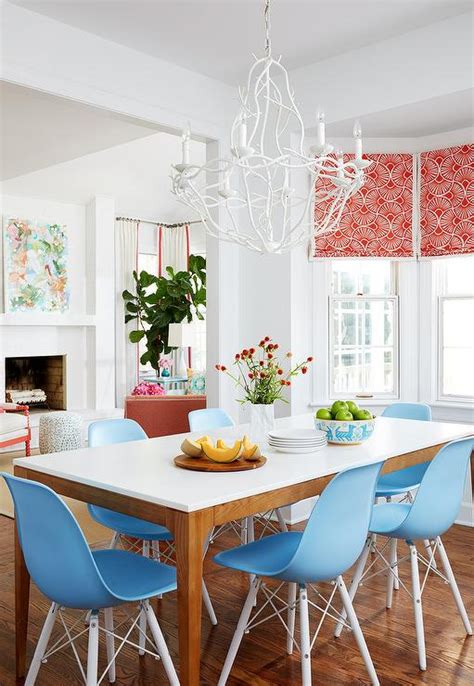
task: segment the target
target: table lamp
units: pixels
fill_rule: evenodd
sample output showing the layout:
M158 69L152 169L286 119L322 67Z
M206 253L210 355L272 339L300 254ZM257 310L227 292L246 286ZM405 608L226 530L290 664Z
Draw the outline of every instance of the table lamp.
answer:
M187 366L184 353L184 348L191 347L195 344L195 330L194 323L182 322L180 323L173 323L169 325L168 332L168 346L178 348L180 349L180 354L178 360L178 366L175 372L177 376L183 377L187 377Z

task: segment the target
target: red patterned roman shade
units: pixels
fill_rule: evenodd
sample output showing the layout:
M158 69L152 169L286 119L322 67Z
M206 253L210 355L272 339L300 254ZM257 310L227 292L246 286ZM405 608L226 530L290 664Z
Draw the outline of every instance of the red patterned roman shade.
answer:
M365 172L366 179L363 187L347 203L336 231L315 238L313 258L353 257L410 258L414 256L412 230L413 192L413 155L397 153L395 154L371 154L367 156L373 163ZM315 205L315 225L324 213L324 206ZM345 162L352 157L344 156Z
M430 257L474 253L474 144L467 144L460 146L421 153L420 204L420 232L421 243L420 248L422 257Z

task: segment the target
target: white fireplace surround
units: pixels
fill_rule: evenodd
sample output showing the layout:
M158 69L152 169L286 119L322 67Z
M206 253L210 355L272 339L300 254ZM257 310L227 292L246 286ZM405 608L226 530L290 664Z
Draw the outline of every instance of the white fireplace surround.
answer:
M95 197L86 206L59 203L32 198L4 196L2 213L33 219L44 219L67 224L69 237L69 278L71 293L70 311L63 314L13 312L0 314L0 403L5 400L5 358L50 355L66 355L67 396L66 401L67 410L110 410L115 407L115 348L114 333L115 313L113 304L115 300L114 271L114 201L105 197Z

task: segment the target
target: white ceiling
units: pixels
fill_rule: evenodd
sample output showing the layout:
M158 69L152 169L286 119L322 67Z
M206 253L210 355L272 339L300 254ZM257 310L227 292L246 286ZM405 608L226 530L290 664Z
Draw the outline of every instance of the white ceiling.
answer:
M262 54L263 49L262 0L9 0L13 3L118 43L235 85L244 79L250 65L250 53ZM272 0L272 39L274 53L283 55L286 67L293 69L388 38L467 11L473 7L473 0Z
M150 135L156 128L115 115L109 112L76 102L4 82L0 82L0 97L2 105L2 113L0 127L1 160L0 169L0 179L7 179L116 145Z
M441 96L364 116L361 120L364 138L413 138L472 127L474 122L474 90L465 90ZM329 123L327 127L328 135L332 137L347 137L351 135L354 120L345 121ZM308 131L310 135L315 134L317 130L313 129Z
M166 222L182 221L191 219L190 210L179 203L171 191L170 175L171 165L181 159L181 137L162 132L149 135L148 136L29 173L3 182L2 193L8 196L22 196L45 199L64 203L85 204L95 195L114 197L116 214ZM191 159L198 164L204 163L206 154L205 143L191 140ZM197 225L193 227L193 251L205 251L205 238L203 228Z

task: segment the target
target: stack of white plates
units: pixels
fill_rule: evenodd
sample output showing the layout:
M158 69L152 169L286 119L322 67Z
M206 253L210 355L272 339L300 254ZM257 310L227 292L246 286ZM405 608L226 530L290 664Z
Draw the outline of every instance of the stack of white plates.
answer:
M279 452L290 453L311 453L321 449L327 445L327 439L325 431L313 429L288 429L268 432L268 441L270 448Z

